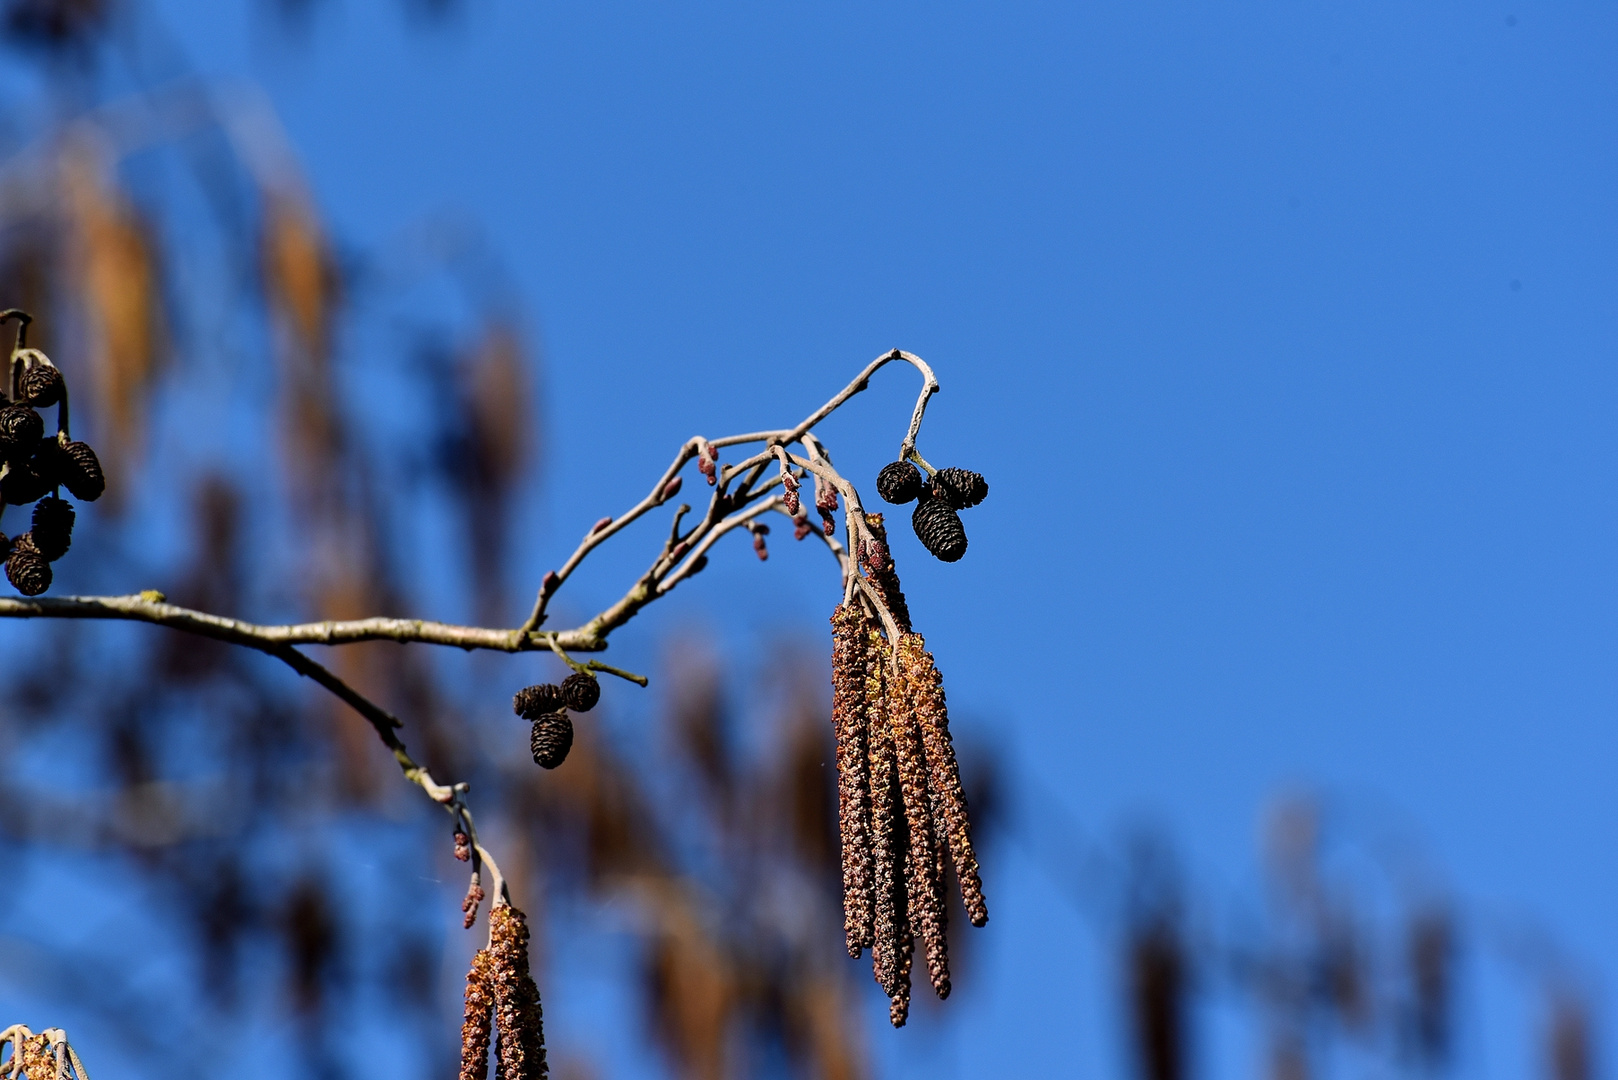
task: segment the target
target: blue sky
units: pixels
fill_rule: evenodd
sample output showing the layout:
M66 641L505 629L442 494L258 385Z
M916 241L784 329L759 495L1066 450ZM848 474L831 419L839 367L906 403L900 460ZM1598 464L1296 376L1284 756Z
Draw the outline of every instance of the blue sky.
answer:
M422 217L453 212L479 222L512 267L544 353L548 459L524 560L536 579L595 518L629 505L684 437L774 426L803 416L875 354L897 345L927 357L943 381L920 445L930 460L986 472L993 494L967 521L973 546L961 564L935 564L906 536L897 552L918 623L943 665L955 706L1008 751L1013 784L1051 792L1098 835L1143 817L1163 823L1211 890L1251 880L1259 817L1278 790L1317 788L1377 829L1417 834L1471 910L1540 922L1604 985L1618 967L1618 876L1609 853L1618 837L1614 426L1618 300L1618 11L1596 4L585 4L474 0L448 26L423 32L391 5L328 3L298 45L256 5L170 2L168 27L203 70L265 83L341 236L375 246ZM950 1004L948 1031L871 1032L896 1076L955 1060L963 1075L1111 1075L1119 1067L1099 940L1022 848L1008 843L991 871L987 964ZM740 541L713 569L614 645L626 661L654 655L660 632L700 618L740 648L781 628L819 635L836 594L833 573L806 552L782 552L761 568ZM872 477L900 439L915 385L893 370L826 433L845 470ZM1473 1076L1526 1075L1532 1007L1485 988L1469 1007ZM645 558L632 543L569 586L580 610L609 600ZM1220 1050L1242 1072L1242 1043Z

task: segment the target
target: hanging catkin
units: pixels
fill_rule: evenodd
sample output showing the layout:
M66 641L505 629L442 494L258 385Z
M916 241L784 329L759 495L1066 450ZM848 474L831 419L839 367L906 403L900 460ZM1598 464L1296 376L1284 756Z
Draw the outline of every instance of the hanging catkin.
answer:
M896 966L892 986L888 988L890 1000L890 1023L896 1028L903 1027L907 1021L910 1000L912 960L914 947L913 931L906 910L900 906L901 915L896 953ZM898 879L901 883L909 881L911 877L911 854L906 835L900 836ZM901 834L908 834L900 815ZM904 903L904 887L900 887L900 904Z
M967 808L948 725L947 707L940 673L920 634L903 634L897 648L898 661L921 733L934 809L934 832L945 839L960 883L963 903L973 926L983 926L988 918L976 857L971 842Z
M872 537L864 542L861 554L861 563L864 575L875 587L899 629L908 632L911 628L911 616L896 572L896 568L888 546L882 514L865 514L864 519Z
M873 942L873 885L872 881L870 765L866 736L867 620L857 602L839 606L833 613L833 722L837 756L846 948L850 956L857 958Z
M509 904L497 904L489 912L493 966L492 982L495 1022L499 1036L497 1076L504 1080L539 1080L548 1074L542 1027L542 1013L538 990L530 974L527 947L529 933L524 915Z
M486 1080L492 1035L494 1002L492 990L493 960L489 950L483 949L475 952L467 977L463 1026L460 1080Z
M897 799L897 780L893 741L887 718L886 680L889 673L891 652L887 643L874 628L867 633L866 704L866 732L871 792L871 837L872 883L874 896L872 958L873 975L886 994L893 995L897 987L899 938L905 909L898 829L902 814Z
M907 835L906 884L909 927L924 943L929 979L940 999L948 996L950 989L942 881L939 875L929 794L929 772L908 679L901 677L891 679L888 689L888 711ZM902 650L907 637L900 638Z

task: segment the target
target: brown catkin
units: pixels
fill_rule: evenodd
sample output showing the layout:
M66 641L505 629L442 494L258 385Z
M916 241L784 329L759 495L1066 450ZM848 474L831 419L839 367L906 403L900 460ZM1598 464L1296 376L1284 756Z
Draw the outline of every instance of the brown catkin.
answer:
M490 911L494 1014L499 1037L497 1075L503 1080L539 1080L548 1074L542 1027L542 1011L538 991L530 973L527 946L529 935L524 914L508 904L499 904Z
M462 1037L460 1080L486 1080L493 1027L493 958L489 950L483 948L475 953L467 976Z
M875 540L866 542L861 558L864 575L876 588L901 632L910 632L912 624L908 608L887 542L882 514L865 514L865 522Z
M858 957L873 941L873 900L872 881L870 765L866 740L866 701L867 621L857 602L840 606L833 612L833 721L837 759L846 946L850 957Z
M886 683L891 674L892 649L878 631L872 628L867 634L866 733L871 789L871 833L873 908L872 965L874 978L888 995L896 994L902 965L901 946L908 936L907 909L903 864L906 848L903 811L899 796L895 749L887 714Z
M903 1027L907 1021L912 984L911 977L914 943L912 930L907 915L900 925L899 944L896 956L897 963L892 986L887 988L890 999L890 1023L896 1028ZM909 881L911 877L911 853L907 845L902 849L900 872L902 881ZM908 828L902 828L901 832L908 833Z
M946 839L960 885L963 903L973 926L983 927L988 918L977 862L971 841L967 807L948 725L947 705L940 673L920 634L905 634L898 645L898 658L920 729L927 762L936 834Z
M943 883L935 850L935 837L929 789L929 772L908 679L901 676L890 681L888 707L900 792L903 802L908 846L905 865L910 931L920 937L924 945L929 979L940 999L948 997L950 990ZM914 634L901 637L901 654Z

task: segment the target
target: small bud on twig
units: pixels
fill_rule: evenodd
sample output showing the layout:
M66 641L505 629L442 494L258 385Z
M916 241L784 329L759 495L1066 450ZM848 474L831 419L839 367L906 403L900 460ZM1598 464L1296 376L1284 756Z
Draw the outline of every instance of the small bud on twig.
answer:
M598 520L592 527L590 531L590 535L594 535L599 533L613 523L613 518L610 516L605 516Z
M462 910L464 914L463 927L469 929L476 920L479 906L485 897L484 891L481 885L479 872L475 869L471 875L468 892L463 900Z
M659 497L659 501L665 501L672 497L680 491L682 484L682 477L677 475L670 480L664 487L661 492Z
M541 588L542 595L547 597L554 593L559 586L561 582L559 575L553 570L547 571L542 579Z
M469 861L471 852L469 836L462 831L456 830L454 834L454 855L457 860L464 862Z

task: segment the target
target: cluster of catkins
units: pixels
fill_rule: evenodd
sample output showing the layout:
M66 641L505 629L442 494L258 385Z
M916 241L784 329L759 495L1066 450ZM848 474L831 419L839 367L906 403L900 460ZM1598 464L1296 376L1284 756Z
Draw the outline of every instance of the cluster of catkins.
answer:
M601 698L598 679L587 673L579 672L569 676L560 684L538 684L521 689L513 698L513 710L516 715L532 722L531 749L535 763L546 769L554 769L566 759L573 742L573 724L566 710L589 712Z
M924 479L916 465L905 459L886 465L877 476L877 491L885 501L893 504L918 503L912 515L912 526L917 536L930 553L942 561L955 562L964 556L968 542L958 511L978 505L987 497L988 484L981 474L958 468L944 468L933 473L930 479Z
M0 532L0 557L4 557L7 580L24 596L44 594L52 582L51 564L67 553L76 516L72 505L58 495L64 486L75 499L94 502L104 492L105 482L100 462L89 444L69 440L65 428L48 436L38 409L57 406L60 428L68 394L60 371L37 349L20 349L11 356L11 371L0 412L0 498L7 505L34 505L30 529L12 538Z
M921 635L913 633L884 544L882 550L862 560L900 629L897 641L890 641L857 596L833 612L833 714L838 770L846 945L851 958L870 947L874 977L890 999L890 1020L896 1028L905 1024L909 1008L911 963L917 937L921 938L930 982L941 999L949 995L945 882L947 864L953 864L968 917L974 927L986 924L988 916L950 733L942 679Z
M487 1080L491 1043L494 1050L496 1080L536 1080L548 1076L539 992L529 970L528 949L529 932L523 912L504 902L490 909L490 946L475 953L466 980L460 1080Z

